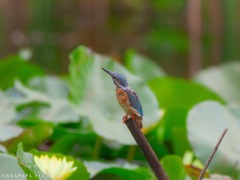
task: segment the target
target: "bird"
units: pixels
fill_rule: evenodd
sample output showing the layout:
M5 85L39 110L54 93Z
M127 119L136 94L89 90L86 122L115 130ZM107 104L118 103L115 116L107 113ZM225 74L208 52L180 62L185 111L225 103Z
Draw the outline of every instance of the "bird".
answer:
M143 116L143 112L141 103L139 98L137 95L128 85L127 78L126 80L125 76L117 72L112 72L102 67L102 71L103 70L111 76L114 84L116 85L116 97L125 114L123 118L123 123L126 123L129 115L133 121L134 120L135 120L137 125L141 130L143 126L142 124Z

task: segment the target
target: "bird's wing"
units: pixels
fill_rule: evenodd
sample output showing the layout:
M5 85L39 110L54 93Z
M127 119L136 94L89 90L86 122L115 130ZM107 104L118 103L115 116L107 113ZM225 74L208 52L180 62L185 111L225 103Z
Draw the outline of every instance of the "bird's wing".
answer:
M143 112L142 107L140 100L135 92L133 91L129 88L127 89L126 90L126 91L128 95L130 104L133 108L137 110L138 113L142 116L143 116Z

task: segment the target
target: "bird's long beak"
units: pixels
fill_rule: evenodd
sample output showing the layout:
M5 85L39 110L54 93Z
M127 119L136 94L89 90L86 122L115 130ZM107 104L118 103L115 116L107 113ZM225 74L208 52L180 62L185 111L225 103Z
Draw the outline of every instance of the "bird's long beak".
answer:
M101 67L103 70L111 76L112 76L113 73L110 71L102 67Z

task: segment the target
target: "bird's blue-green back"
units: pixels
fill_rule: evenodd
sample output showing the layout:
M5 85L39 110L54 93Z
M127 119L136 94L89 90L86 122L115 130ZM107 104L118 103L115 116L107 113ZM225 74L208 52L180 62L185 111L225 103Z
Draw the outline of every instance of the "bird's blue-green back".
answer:
M131 90L127 89L126 90L126 91L128 95L129 100L131 107L132 107L136 110L137 110L138 113L142 116L143 116L143 112L141 103L136 93Z

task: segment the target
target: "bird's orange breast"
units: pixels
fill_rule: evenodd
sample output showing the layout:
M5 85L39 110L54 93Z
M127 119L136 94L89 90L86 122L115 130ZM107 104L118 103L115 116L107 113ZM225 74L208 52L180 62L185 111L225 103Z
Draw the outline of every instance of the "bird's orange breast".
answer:
M127 92L120 88L118 88L117 87L116 92L117 99L122 108L126 114L132 115L136 115L140 117L136 110L132 108L129 102L128 96Z
M116 91L117 101L118 99L119 104L123 104L127 103L128 99L128 97L127 92L126 92L120 88L117 88Z

